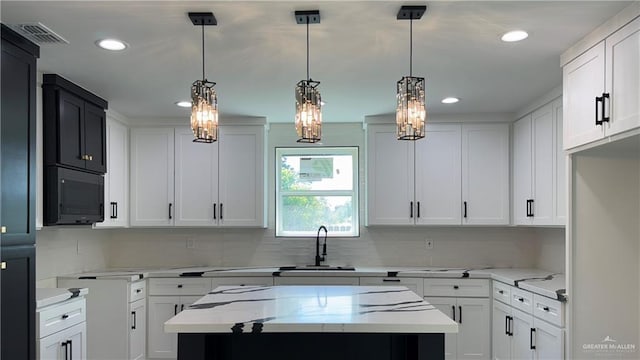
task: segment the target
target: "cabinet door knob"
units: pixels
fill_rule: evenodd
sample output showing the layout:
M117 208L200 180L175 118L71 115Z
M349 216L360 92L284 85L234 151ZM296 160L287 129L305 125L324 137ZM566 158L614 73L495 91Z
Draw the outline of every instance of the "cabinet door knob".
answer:
M550 308L549 310L549 307L545 306L544 308L543 306L543 310L547 312L549 312Z
M503 290L499 290L498 293L502 295L503 293L504 295L504 291Z
M518 301L523 302L524 302L524 299L522 298L518 298Z
M177 285L177 288L182 288L183 286L184 285L181 284Z
M454 285L453 287L455 290L459 289L459 286L458 285Z
M66 319L70 317L69 316L68 314L64 314L60 317L64 320Z
M3 270L7 268L7 263L3 261L3 262L0 263L0 270Z

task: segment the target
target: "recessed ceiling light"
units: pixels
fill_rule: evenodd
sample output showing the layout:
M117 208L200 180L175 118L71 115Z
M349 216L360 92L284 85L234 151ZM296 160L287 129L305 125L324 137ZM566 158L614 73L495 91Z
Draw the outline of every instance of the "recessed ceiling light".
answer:
M501 38L502 41L507 42L515 42L523 40L527 38L528 37L528 33L524 31L520 30L516 30L514 31L510 31L504 34Z
M455 97L449 97L442 99L442 101L441 102L445 104L451 104L459 102L459 99Z
M175 103L177 106L185 108L188 108L192 106L192 103L189 101L179 101Z
M115 39L104 39L96 41L96 45L104 49L114 51L119 51L124 50L127 46L128 45L119 40Z

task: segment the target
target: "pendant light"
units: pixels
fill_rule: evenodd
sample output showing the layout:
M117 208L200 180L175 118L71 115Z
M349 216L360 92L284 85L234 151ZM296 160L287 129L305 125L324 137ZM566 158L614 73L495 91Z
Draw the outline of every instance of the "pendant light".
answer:
M192 84L191 89L192 112L191 115L191 127L195 138L193 142L211 143L218 140L218 110L217 95L214 87L217 83L208 81L205 76L205 67L204 26L213 26L217 25L217 20L212 12L189 12L188 15L194 25L201 26L202 32L202 80L197 80Z
M425 103L425 83L424 78L412 76L412 28L413 20L420 19L426 10L426 6L402 6L397 15L397 20L410 20L410 49L409 76L402 77L397 83L397 107L396 111L397 137L398 140L417 140L425 137L426 104Z
M320 93L318 89L320 82L312 80L309 75L309 24L320 23L320 15L319 10L311 10L307 11L295 11L296 24L306 24L307 78L298 82L295 89L296 107L295 125L298 138L297 142L304 143L315 143L321 140L322 117L321 108L322 105Z

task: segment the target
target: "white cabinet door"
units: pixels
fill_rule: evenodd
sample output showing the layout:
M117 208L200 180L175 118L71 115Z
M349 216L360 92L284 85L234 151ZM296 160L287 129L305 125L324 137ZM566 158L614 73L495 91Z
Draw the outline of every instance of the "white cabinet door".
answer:
M516 309L512 309L512 328L511 355L513 359L525 360L526 359L533 359L532 340L533 318L531 315Z
M427 128L426 138L415 142L415 224L457 225L461 224L461 126L457 124L430 124Z
M224 226L254 226L265 227L264 206L264 183L265 179L264 172L264 126L224 126L220 128L219 153L219 225Z
M456 298L446 297L426 297L425 300L449 317L454 321L458 321L457 312L457 303ZM458 334L445 334L445 359L451 359L453 360L458 359Z
M146 305L145 303L146 299L140 299L130 304L130 308L129 341L129 360L141 360L145 359L146 349Z
M512 310L509 306L494 299L493 303L492 320L492 359L497 360L506 360L511 359L511 348L510 323L510 318Z
M148 300L149 312L148 310L149 319L148 324L149 328L148 335L148 358L176 358L177 354L177 338L176 334L164 332L164 323L174 316L179 312L180 304L180 296L149 296Z
M530 114L515 122L513 126L513 200L512 204L514 216L514 223L518 225L530 225L532 221L530 216L528 216L529 202L532 198L532 172L533 168L532 161L532 118Z
M606 124L605 132L607 136L612 135L640 127L640 17L636 19L606 39L606 93L610 93L610 122Z
M368 203L367 208L369 225L403 225L414 224L414 212L413 208L414 194L414 143L410 141L397 141L395 131L395 125L369 125L367 132L367 158L368 176L367 183Z
M175 129L175 226L216 226L218 215L216 210L218 202L218 142L210 143L199 143L193 142L193 132L189 127Z
M128 226L129 217L128 214L129 206L128 202L129 166L129 140L127 127L117 121L107 117L106 130L107 152L107 172L104 177L104 211L105 217L103 222L94 224L94 227L98 228L111 227L124 227Z
M489 330L491 325L490 320L490 300L487 298L458 298L457 300L459 331L457 335L457 359L490 359L490 345L491 343Z
M564 148L569 149L602 138L604 133L602 125L596 125L596 119L602 119L596 107L595 97L601 97L605 89L605 43L601 42L563 67L563 80L564 134Z
M509 223L509 124L462 124L462 180L463 224L472 225L505 225Z
M553 109L552 104L548 104L532 113L532 138L533 160L532 187L532 198L533 202L530 205L530 213L534 225L550 225L554 224L553 214L554 206L554 163L555 159L554 136Z
M67 360L71 358L75 360L82 360L87 359L86 352L86 323L83 322L38 340L37 347L38 352L37 357L40 360Z
M132 226L171 226L174 222L173 217L175 212L174 203L174 128L132 128L131 133L131 170L130 197L131 201L130 216Z
M533 337L535 346L534 355L535 360L551 360L564 359L564 330L554 326L536 318L534 318L535 332Z
M552 103L554 118L554 125L555 129L554 136L555 158L554 167L554 175L555 179L554 188L554 209L553 214L555 225L566 225L566 190L567 186L566 179L566 157L563 146L563 114L562 99L558 99Z

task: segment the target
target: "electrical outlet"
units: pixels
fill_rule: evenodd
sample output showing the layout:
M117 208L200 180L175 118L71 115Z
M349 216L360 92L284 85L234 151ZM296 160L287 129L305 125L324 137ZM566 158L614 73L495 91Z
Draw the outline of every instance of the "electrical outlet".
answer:
M187 238L186 241L186 248L190 249L194 249L195 247L195 239L193 238Z
M425 239L425 245L427 250L432 250L434 246L434 241L430 239Z

